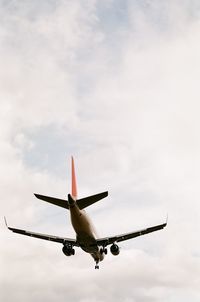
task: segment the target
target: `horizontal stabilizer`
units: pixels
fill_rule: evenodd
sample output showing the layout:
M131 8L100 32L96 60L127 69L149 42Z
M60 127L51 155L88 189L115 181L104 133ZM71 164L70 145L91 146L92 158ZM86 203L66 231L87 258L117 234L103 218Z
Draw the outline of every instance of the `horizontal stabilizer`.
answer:
M94 195L90 196L80 199L79 198L76 202L79 208L82 209L83 209L104 198L108 196L108 192L107 191ZM64 208L69 209L68 202L67 200L60 199L52 197L36 194L34 194L37 198L53 204Z
M102 199L108 196L108 191L105 192L104 192L94 195L90 196L80 199L77 200L78 207L81 209L83 209Z
M34 194L36 197L37 198L53 204L58 206L61 207L69 209L68 202L67 200L59 199L52 197L42 195L36 194Z

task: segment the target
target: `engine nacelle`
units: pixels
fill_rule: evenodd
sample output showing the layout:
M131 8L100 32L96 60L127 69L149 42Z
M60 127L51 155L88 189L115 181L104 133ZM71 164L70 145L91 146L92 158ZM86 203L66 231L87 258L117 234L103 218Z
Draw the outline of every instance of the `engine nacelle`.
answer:
M63 246L62 250L63 252L66 256L70 256L75 254L75 252L74 248L71 247Z
M117 255L119 255L120 251L119 246L116 244L112 244L110 248L111 253L116 256Z

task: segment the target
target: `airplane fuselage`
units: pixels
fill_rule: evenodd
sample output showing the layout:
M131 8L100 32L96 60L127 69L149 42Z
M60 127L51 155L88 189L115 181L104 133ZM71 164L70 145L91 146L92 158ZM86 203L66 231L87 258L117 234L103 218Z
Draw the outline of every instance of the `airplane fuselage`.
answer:
M91 255L97 263L103 260L104 259L104 255L100 251L99 247L97 246L96 239L96 235L93 227L89 219L89 218L84 210L80 210L75 200L69 205L70 214L71 218L71 222L76 234L76 237L77 241L82 249L86 252L91 254Z

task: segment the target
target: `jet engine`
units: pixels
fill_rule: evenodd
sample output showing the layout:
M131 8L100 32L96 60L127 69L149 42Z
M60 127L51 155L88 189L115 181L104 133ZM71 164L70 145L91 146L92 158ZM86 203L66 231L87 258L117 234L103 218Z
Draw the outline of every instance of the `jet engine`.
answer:
M73 248L69 246L63 246L62 250L63 252L66 256L70 256L75 254L75 252L74 248Z
M116 256L117 255L119 255L120 251L119 246L116 244L112 244L110 248L111 253Z

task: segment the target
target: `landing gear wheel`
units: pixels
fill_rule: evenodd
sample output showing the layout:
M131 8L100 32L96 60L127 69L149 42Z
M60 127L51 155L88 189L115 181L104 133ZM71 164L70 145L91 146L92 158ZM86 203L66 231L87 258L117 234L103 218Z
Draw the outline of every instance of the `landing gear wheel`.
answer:
M101 254L105 253L103 254L107 255L107 248L102 248L101 247L100 252Z

